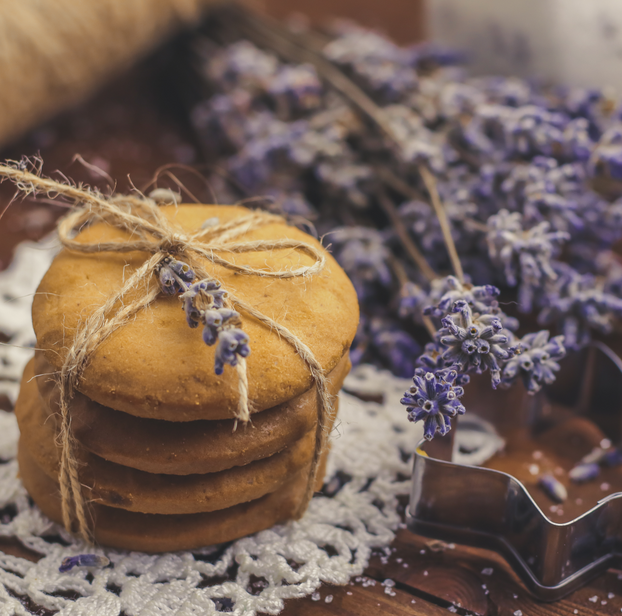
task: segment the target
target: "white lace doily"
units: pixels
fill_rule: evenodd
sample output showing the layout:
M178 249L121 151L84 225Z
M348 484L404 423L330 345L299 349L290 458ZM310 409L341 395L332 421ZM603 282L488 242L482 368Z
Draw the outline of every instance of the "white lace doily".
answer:
M14 414L0 410L0 537L14 537L43 556L37 563L0 553L0 616L31 615L26 605L33 604L64 616L189 616L227 613L250 615L257 613L278 614L283 608L285 599L311 595L322 583L343 584L364 571L372 549L389 545L400 522L397 497L409 493L410 456L422 432L408 421L399 399L411 382L361 365L347 378L346 389L384 398L382 403L366 402L342 392L338 424L333 433L324 495L316 495L302 520L292 522L225 545L194 551L159 555L90 548L72 538L61 527L49 521L29 499L17 475L16 449L18 430ZM0 275L0 330L10 340L0 348L0 392L15 401L22 370L31 356L34 342L30 313L33 294L52 257L51 241L38 244L27 243L18 247L12 267ZM94 551L107 555L112 564L104 568L77 568L61 575L58 568L64 557Z

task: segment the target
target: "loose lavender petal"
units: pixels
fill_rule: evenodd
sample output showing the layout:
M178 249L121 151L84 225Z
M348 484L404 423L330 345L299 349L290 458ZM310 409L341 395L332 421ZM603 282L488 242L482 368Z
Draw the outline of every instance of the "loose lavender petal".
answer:
M59 572L65 573L71 570L75 567L104 567L110 564L110 560L106 556L95 554L82 554L64 558L59 568Z
M567 491L564 485L556 478L550 474L546 474L539 477L538 484L546 493L551 499L559 503L564 502L568 497Z
M611 450L607 451L601 460L601 465L609 467L614 467L622 465L622 451L619 447Z
M580 464L571 469L568 474L570 479L575 482L578 483L589 481L595 479L599 475L600 471L599 465L595 463L588 463L586 464Z

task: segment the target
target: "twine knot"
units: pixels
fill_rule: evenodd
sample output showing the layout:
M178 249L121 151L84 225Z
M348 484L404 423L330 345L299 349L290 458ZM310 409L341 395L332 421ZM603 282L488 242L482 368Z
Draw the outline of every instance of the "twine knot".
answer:
M172 255L178 255L184 252L188 243L188 237L180 233L172 233L172 234L161 239L157 246L158 253L159 252Z

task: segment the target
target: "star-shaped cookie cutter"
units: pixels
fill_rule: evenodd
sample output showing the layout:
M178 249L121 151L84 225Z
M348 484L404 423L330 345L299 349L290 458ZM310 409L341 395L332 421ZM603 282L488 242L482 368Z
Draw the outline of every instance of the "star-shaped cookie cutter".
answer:
M622 564L622 492L612 494L598 502L596 506L570 522L558 523L551 521L535 502L523 484L510 474L486 468L451 463L452 445L435 444L436 439L430 443L422 441L415 455L412 482L412 490L407 519L409 529L415 533L436 539L489 549L501 554L537 599L548 601L560 599L610 567ZM581 384L569 396L580 402L574 407L576 412L584 415L597 424L614 443L619 443L622 436L622 361L608 346L594 341L583 357L571 367L563 366L564 382Z

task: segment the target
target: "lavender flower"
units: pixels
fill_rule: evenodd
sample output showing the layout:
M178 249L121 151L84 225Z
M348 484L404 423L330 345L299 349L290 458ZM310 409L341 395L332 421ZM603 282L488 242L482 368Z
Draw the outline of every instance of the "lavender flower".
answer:
M589 168L593 176L602 176L617 180L622 180L622 124L616 124L605 131L593 152L589 162Z
M563 133L563 148L566 158L570 160L575 160L583 162L588 160L594 147L594 143L591 138L589 130L589 123L587 119L583 118L577 118L568 122Z
M217 376L223 373L225 363L236 367L239 357L246 357L250 354L249 339L246 333L240 328L241 324L240 314L235 311L224 307L225 291L220 288L220 283L214 280L202 280L192 285L182 296L184 309L188 325L193 329L203 324L203 340L209 346L217 344L214 369Z
M515 210L522 210L525 222L532 224L548 220L553 228L559 231L573 231L583 228L583 222L578 213L578 205L576 197L581 191L585 176L580 166L575 164L559 165L554 159L537 156L531 165L514 167L502 184L501 189L506 195L508 208Z
M219 282L215 280L203 280L192 284L182 296L183 303L183 307L189 327L196 328L202 321L202 315L206 310L223 308L226 295Z
M421 351L421 347L411 335L403 331L398 325L377 317L371 320L369 327L370 345L373 352L385 362L396 375L407 378L413 374L416 359Z
M242 330L236 327L222 328L218 334L218 345L216 349L215 360L215 374L219 375L223 373L225 363L235 367L238 362L238 356L245 358L250 354L249 339L246 333ZM223 321L223 327L227 327L228 323Z
M439 253L444 254L444 239L438 219L432 207L427 203L415 200L402 203L399 207L399 212L404 222L411 230L415 238L421 245L425 253L432 256ZM463 190L458 193L445 198L443 202L446 214L451 223L451 229L452 237L458 248L464 248L466 236L470 235L465 233L464 220L477 214L477 206L468 199L468 191Z
M436 173L444 172L446 166L446 162L443 148L437 136L425 127L420 117L405 105L391 105L384 108L384 114L394 137L401 146L401 159L406 163L413 166L425 164Z
M571 480L576 483L583 483L595 479L599 475L600 471L599 465L596 463L584 463L576 466L571 469L568 474Z
M391 286L392 276L388 264L390 253L384 244L384 237L382 233L370 228L354 227L352 228L337 228L329 237L334 243L334 254L336 259L350 277L360 297L365 298L370 294L372 286L377 284L384 288Z
M418 358L416 362L415 375L423 377L430 372L442 377L451 370L450 364L443 358L443 354L446 349L437 342L431 342L425 345L424 352ZM462 386L470 383L470 377L468 374L458 373L454 380L454 384Z
M421 324L424 311L424 309L428 307L431 302L429 294L420 286L411 282L407 282L402 285L400 292L399 307L399 316L403 318L410 317L417 323Z
M438 295L441 289L442 295L436 305L427 307L423 314L439 317L444 317L453 312L457 302L466 303L473 312L484 314L498 314L498 303L496 298L499 294L499 289L491 285L475 286L467 282L463 284L455 277L451 275L433 282L433 295Z
M546 493L551 499L559 503L563 502L567 500L568 494L564 485L551 474L546 474L539 477L538 484Z
M522 311L530 312L535 292L542 288L546 280L555 280L557 276L551 263L551 259L556 253L558 244L570 238L569 234L561 231L550 232L550 222L544 221L529 229L523 229L523 217L519 212L511 213L502 208L498 214L490 217L488 221L489 230L487 240L491 260L503 266L507 283L512 286L517 285L520 278L519 299L519 306Z
M212 55L206 67L208 77L218 83L220 87L228 91L241 87L253 91L265 91L268 83L275 75L278 65L278 61L274 55L264 52L246 39L232 44Z
M202 137L209 152L217 155L228 154L242 147L248 138L247 118L251 113L252 98L246 90L238 89L226 95L222 94L216 95L193 109L191 119L194 127Z
M534 105L528 105L516 109L508 114L504 122L504 128L506 140L506 146L510 153L523 156L543 154L549 156L561 151L563 146L563 129L568 120L562 113L551 112Z
M455 370L450 370L438 375L428 371L424 376L415 375L413 378L414 386L407 391L400 402L407 407L409 421L424 421L424 437L430 441L438 431L443 436L451 429L451 418L465 413L465 409L458 399L465 393L462 387L454 384L458 374Z
M163 293L167 295L172 295L182 293L188 290L190 283L195 279L195 274L187 264L169 256L164 258L160 264L157 272L160 286Z
M104 567L110 564L110 560L106 556L95 554L81 554L64 558L59 568L59 573L65 573L71 570L75 567Z
M605 291L605 280L589 274L582 275L568 266L560 263L556 267L560 278L547 289L543 308L538 317L538 322L545 325L555 323L559 326L565 337L565 343L568 348L575 349L587 344L591 339L590 328L603 333L611 333L616 318L622 317L622 299Z
M337 202L345 197L347 201L359 208L365 208L369 203L370 184L373 177L373 173L370 167L344 157L336 161L326 162L318 164L315 172L318 178L323 184L330 198Z
M457 308L457 314L450 315L442 319L443 328L437 332L438 341L448 349L443 354L443 359L450 365L462 371L473 371L480 374L489 368L493 389L501 382L501 368L505 362L513 356L515 350L509 346L510 337L502 332L502 323L498 316L489 314L479 315L474 316L468 304L464 303Z
M323 50L325 56L338 64L348 68L363 85L387 102L396 102L415 90L418 80L416 71L410 66L411 57L408 51L400 48L388 39L374 32L348 24L339 36L329 43Z
M529 393L533 394L539 391L544 384L551 384L555 379L555 374L560 368L558 361L564 357L566 352L563 345L564 337L560 335L549 340L550 333L547 329L539 332L527 334L518 342L516 355L507 360L503 368L501 377L503 386L509 386L519 377L523 380L525 387Z
M289 116L294 112L315 109L320 105L323 88L320 80L314 67L308 63L297 66L287 65L279 68L274 78L268 85L268 90L277 100L281 107L282 112Z

